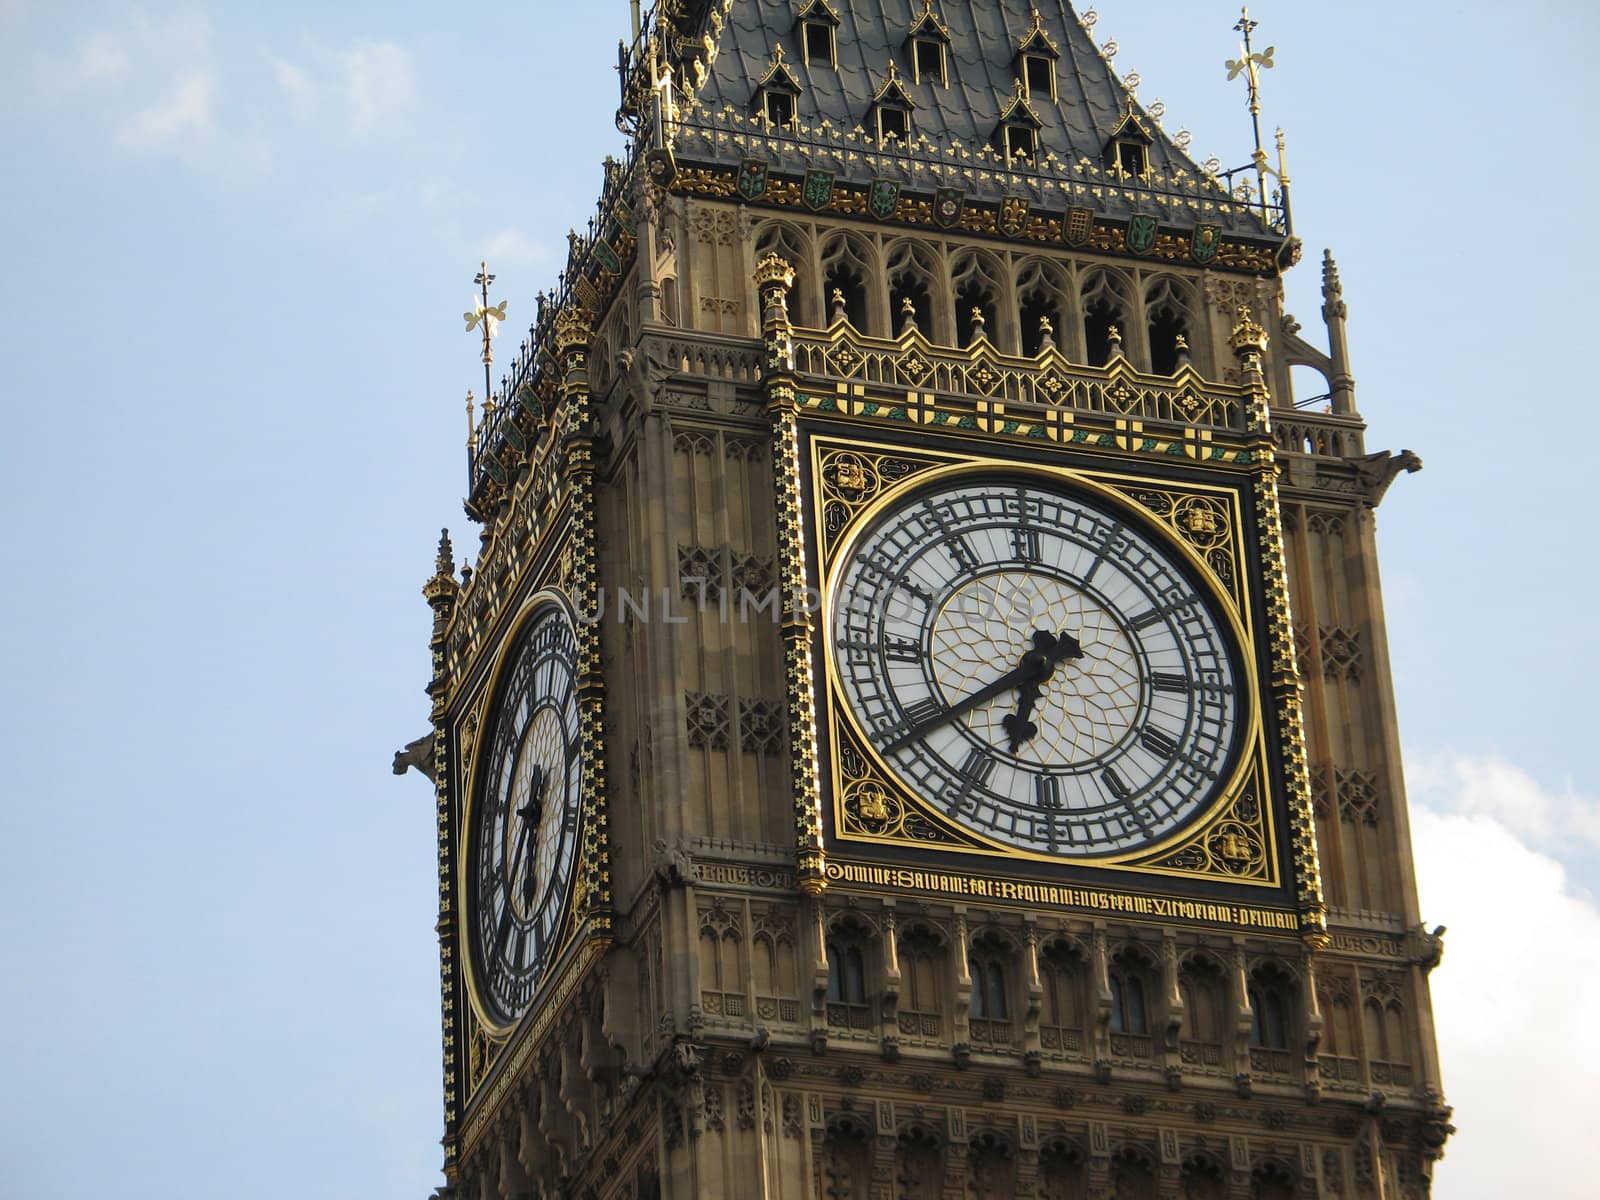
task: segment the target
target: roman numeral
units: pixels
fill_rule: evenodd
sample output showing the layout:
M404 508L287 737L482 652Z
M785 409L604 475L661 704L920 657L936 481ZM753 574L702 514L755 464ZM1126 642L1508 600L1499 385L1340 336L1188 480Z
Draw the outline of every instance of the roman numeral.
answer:
M943 706L937 701L930 697L925 697L904 708L905 727L909 728L933 717L943 711Z
M1187 677L1181 674L1161 672L1154 672L1151 677L1151 685L1154 690L1166 692L1185 693L1190 689L1190 682Z
M882 651L885 657L891 660L915 663L920 661L922 657L920 647L917 642L908 639L889 637L885 637L882 644Z
M948 537L942 542L942 546L955 562L960 570L970 573L978 569L979 563L971 548L964 538L958 535L953 535Z
M1062 807L1061 795L1061 782L1059 776L1047 775L1035 776L1035 802L1042 810L1058 810Z
M995 768L995 761L982 749L972 748L956 773L961 783L955 794L950 810L953 817L976 812L976 802L971 800L970 795L974 788L982 787Z
M1011 529L1011 538L1014 557L1022 561L1037 562L1040 558L1040 541L1038 529L1026 526L1018 526Z
M1131 618L1129 624L1134 630L1142 630L1152 626L1163 620L1166 614L1164 609L1154 608L1139 616Z
M1112 767L1106 767L1101 775L1102 781L1108 792L1119 801L1127 801L1132 794L1128 786L1121 778Z
M1147 726L1141 731L1139 739L1142 746L1162 759L1172 759L1177 751L1177 743L1166 731L1154 726Z

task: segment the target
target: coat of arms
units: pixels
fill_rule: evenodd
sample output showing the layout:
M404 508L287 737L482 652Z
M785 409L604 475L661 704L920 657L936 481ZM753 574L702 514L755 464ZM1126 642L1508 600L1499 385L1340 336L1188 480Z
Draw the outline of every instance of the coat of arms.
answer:
M898 183L885 180L874 180L868 193L868 209L871 215L881 220L886 220L894 214L897 208L900 187Z
M1220 227L1202 224L1196 228L1191 241L1191 253L1198 262L1207 263L1214 259L1220 246L1221 240Z
M753 200L763 195L767 188L767 163L762 160L749 158L742 160L738 177L737 189L740 195L747 200Z
M814 211L819 211L827 207L831 203L834 187L834 173L818 170L808 170L803 179L802 198L805 205Z
M1157 226L1157 221L1155 217L1147 215L1134 215L1130 220L1126 236L1126 243L1129 250L1135 253L1146 253L1155 245Z
M1028 199L1012 196L1002 198L999 211L998 224L1001 233L1009 237L1019 237L1027 226L1029 203Z
M602 238L597 238L593 244L593 251L596 262L600 265L601 269L609 274L621 274L621 264L619 258L614 248Z
M964 208L965 194L960 188L941 188L936 191L933 208L933 220L940 228L953 228L959 223Z
M1081 245L1087 242L1091 233L1093 221L1093 210L1086 207L1070 207L1064 225L1064 240L1070 245Z

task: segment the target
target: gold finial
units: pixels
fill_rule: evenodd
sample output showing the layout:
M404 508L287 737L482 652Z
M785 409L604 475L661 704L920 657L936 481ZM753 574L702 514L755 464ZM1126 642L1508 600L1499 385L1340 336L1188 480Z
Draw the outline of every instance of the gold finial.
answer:
M1189 349L1189 346L1186 335L1182 333L1177 333L1174 339L1174 348L1179 351L1185 351Z
M1230 334L1229 342L1236 355L1242 358L1257 356L1264 352L1268 342L1268 336L1265 330L1254 318L1249 305L1239 304L1236 309L1237 321Z
M782 42L774 44L772 60L774 65L781 66L785 64L785 53Z
M1039 332L1043 335L1048 335L1053 333L1053 326L1047 314L1042 314L1039 319Z
M1110 324L1107 328L1107 340L1114 345L1120 345L1122 338L1118 325Z
M793 268L784 258L772 251L758 261L754 275L757 286L777 284L786 289L792 285L795 273Z
M569 304L558 314L555 324L555 339L558 350L565 350L581 346L586 347L591 337L589 314L576 304Z
M1247 7L1241 9L1241 19L1232 27L1242 35L1240 58L1227 60L1228 80L1232 81L1242 74L1247 78L1248 105L1252 120L1254 147L1251 161L1256 170L1262 212L1265 217L1267 201L1265 177L1274 173L1267 166L1266 154L1263 147L1260 122L1260 70L1273 68L1275 46L1268 46L1263 52L1252 52L1251 33L1260 24L1250 18Z
M480 261L480 269L473 282L479 285L479 294L473 300L473 309L463 313L467 333L478 327L482 330L482 361L484 366L486 406L492 393L491 375L492 353L492 340L498 331L499 322L506 319L507 302L503 301L491 307L488 297L488 289L497 277L487 271L486 261Z
M887 82L895 82L898 78L898 69L896 60L892 56L888 61Z
M475 399L472 391L469 387L466 394L466 410L468 434L468 443L469 447L473 444L475 437Z

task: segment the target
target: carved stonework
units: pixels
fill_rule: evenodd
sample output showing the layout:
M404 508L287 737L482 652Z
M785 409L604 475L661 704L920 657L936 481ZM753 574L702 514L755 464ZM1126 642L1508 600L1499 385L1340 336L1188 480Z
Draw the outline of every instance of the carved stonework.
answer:
M1341 625L1319 626L1323 675L1330 680L1360 681L1363 669L1363 658L1360 634L1355 630Z

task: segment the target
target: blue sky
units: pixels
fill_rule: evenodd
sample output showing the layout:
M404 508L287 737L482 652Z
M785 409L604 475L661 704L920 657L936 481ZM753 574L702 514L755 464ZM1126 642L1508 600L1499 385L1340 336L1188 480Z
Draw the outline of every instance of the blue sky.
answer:
M13 751L0 806L4 931L13 966L0 1000L0 1132L10 1190L36 1198L213 1196L422 1197L438 1181L439 1087L433 814L427 785L387 773L391 751L426 729L427 611L419 593L442 524L465 550L463 394L482 379L459 317L485 255L511 308L503 358L565 257L565 231L587 216L615 133L615 48L628 8L533 5L455 11L425 4L76 4L0 0L1 362L0 500L8 526L4 719ZM1580 1019L1600 998L1600 793L1589 767L1597 652L1590 491L1600 460L1591 434L1594 245L1584 229L1597 172L1586 151L1596 92L1581 57L1600 31L1584 6L1395 5L1256 5L1279 66L1264 77L1266 122L1285 127L1307 263L1291 274L1291 311L1318 337L1316 258L1332 245L1344 276L1358 395L1374 448L1416 449L1427 469L1397 481L1379 515L1385 589L1426 916L1452 930L1434 993L1459 1133L1439 1171L1437 1196L1580 1195L1569 1180L1600 1171L1600 1148L1558 1144L1543 1118L1588 1106L1583 1075L1600 1072L1600 1036ZM1198 152L1243 162L1250 145L1241 92L1223 78L1237 12L1228 5L1111 0L1095 27ZM1538 1156L1565 1169L1530 1181Z

